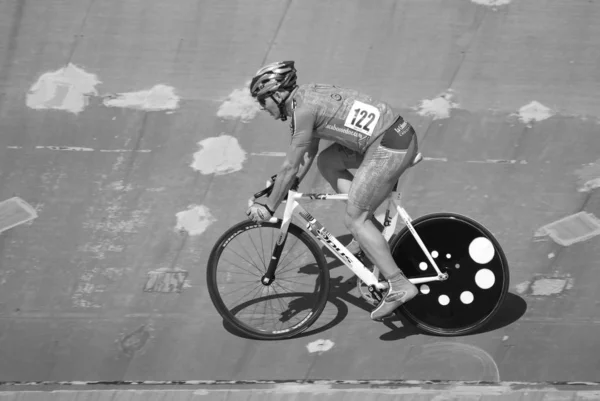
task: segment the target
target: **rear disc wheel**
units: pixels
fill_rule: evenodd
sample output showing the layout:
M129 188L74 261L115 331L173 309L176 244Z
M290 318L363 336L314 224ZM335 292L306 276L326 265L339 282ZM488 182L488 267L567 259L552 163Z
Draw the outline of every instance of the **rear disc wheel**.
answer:
M449 275L447 280L418 284L419 294L400 308L400 312L422 331L441 336L454 336L463 335L477 331L490 321L500 307L507 293L509 284L509 274L508 265L504 252L495 237L481 224L467 217L452 213L439 213L423 216L415 220L411 223L441 271ZM436 275L435 270L407 227L404 227L390 246L394 260L408 278L428 277Z

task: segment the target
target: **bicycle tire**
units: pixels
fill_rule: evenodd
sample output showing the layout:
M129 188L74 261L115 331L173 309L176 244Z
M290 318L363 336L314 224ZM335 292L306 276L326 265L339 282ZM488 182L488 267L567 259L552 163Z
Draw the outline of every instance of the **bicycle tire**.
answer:
M226 306L219 292L217 280L217 272L220 259L224 251L234 238L251 229L257 229L270 228L279 230L282 223L280 219L275 223L268 222L256 223L249 220L243 221L231 227L217 240L209 256L207 268L207 284L211 300L214 306L223 319L239 332L254 339L261 340L278 340L291 338L301 333L310 327L318 318L327 304L330 286L330 277L325 257L316 240L303 230L294 224L290 222L286 244L290 241L290 236L295 237L306 246L314 258L318 269L318 294L317 301L308 315L297 324L288 329L269 332L254 328L236 318L234 311L237 307L231 309ZM301 293L290 293L286 295L298 295ZM277 281L277 270L275 274Z
M506 257L498 241L489 230L475 220L456 213L436 213L423 216L412 221L413 226L431 254L437 248L443 254L447 250L445 262L441 256L436 263L441 270L449 274L448 280L428 283L425 288L418 285L420 291L416 297L399 308L399 312L420 330L426 333L442 336L456 336L470 334L483 328L499 310L508 291L510 276ZM426 275L418 266L428 262L423 252L407 227L403 228L389 245L395 261L409 279L436 274L431 267ZM473 244L472 236L477 235L488 239L494 249L485 248L489 255L493 255L486 265L474 261L467 244ZM482 288L479 284L482 276L489 277L488 271L492 271L493 283L489 288ZM477 294L473 297L465 295L466 304L462 297L464 293ZM440 300L445 296L449 303L444 306ZM480 268L475 272L469 268L474 266ZM428 289L430 293L423 293L422 288ZM444 237L444 228L449 231ZM487 287L491 284L484 282Z

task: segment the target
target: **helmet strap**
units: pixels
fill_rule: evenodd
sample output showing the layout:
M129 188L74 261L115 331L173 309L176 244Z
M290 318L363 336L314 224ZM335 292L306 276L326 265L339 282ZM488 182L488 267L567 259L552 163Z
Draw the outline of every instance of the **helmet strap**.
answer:
M271 95L271 99L275 102L278 107L280 114L281 120L286 122L287 118L286 107L286 102L289 97L291 94L291 92L288 92L287 96L280 102L276 102L278 101Z

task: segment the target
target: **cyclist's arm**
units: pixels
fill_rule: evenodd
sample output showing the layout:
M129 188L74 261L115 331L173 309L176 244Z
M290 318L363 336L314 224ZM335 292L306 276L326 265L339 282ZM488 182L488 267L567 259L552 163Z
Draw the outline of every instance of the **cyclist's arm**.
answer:
M304 156L304 161L297 175L300 183L309 171L312 164L318 152L320 139L315 137L312 141Z
M301 174L306 174L318 150L318 144L319 140L313 135L314 119L314 114L308 109L303 110L296 110L293 117L293 129L291 143L287 153L286 158L276 178L273 190L266 203L271 210L276 210L287 193L299 172L301 164L304 164ZM304 157L308 152L307 159L305 162Z

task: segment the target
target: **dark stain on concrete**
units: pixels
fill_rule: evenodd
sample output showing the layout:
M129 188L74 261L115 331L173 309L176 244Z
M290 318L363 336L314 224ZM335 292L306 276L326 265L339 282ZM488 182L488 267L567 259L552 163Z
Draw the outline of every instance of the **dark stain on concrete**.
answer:
M81 39L84 35L82 33L95 0L91 0L86 11L80 27L78 33L74 37L73 43L70 48L69 55L65 63L67 66L72 60L74 54Z
M5 91L12 69L13 60L18 44L17 42L20 34L21 23L23 18L26 0L17 0L13 15L11 19L12 23L7 37L8 41L6 53L0 59L4 61L0 65L0 111L2 108Z
M0 271L4 271L4 261L5 255L4 255L7 245L7 240L10 235L10 233L1 233L0 236Z
M189 237L188 233L185 231L183 232L180 230L179 234L183 236L182 241L181 239L180 245L176 252L176 253L171 263L171 269L175 271L177 263L187 243L187 241Z
M188 275L188 271L178 270L172 270L168 271L152 271L148 273L148 279L144 287L144 292L174 293L181 293L186 279Z
M150 338L150 328L146 325L142 325L137 329L129 334L125 335L119 342L120 349L127 357L131 357L137 352L142 349Z
M144 112L138 133L137 138L136 136L134 147L130 153L125 166L125 172L123 182L126 185L129 181L130 176L135 164L137 157L137 150L139 150L144 136L145 135L149 116L148 112Z

